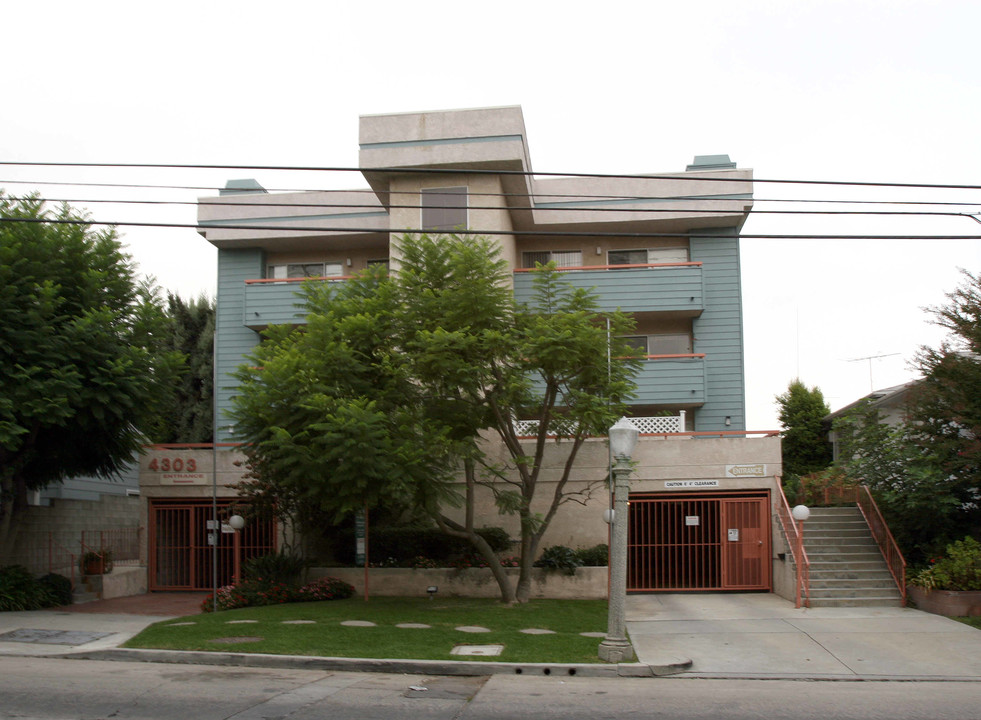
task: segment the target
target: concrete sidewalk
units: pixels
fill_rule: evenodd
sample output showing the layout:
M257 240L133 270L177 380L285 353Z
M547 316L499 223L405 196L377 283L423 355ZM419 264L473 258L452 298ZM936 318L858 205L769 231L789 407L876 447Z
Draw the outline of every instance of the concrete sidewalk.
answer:
M626 610L628 630L638 655L638 664L620 666L619 674L648 676L666 671L683 671L672 677L859 680L912 679L981 681L981 631L943 617L907 608L793 608L793 604L771 594L689 594L628 595ZM69 655L146 661L310 667L443 674L489 674L493 672L516 672L509 664L472 662L365 661L288 656L260 656L231 653L192 653L114 649L152 623L197 612L203 596L173 593L136 596L44 611L0 613L0 655ZM619 669L604 665L550 665L554 674L617 675ZM524 666L528 672L545 672L545 667Z
M676 594L628 595L626 609L628 630L641 663L658 663L671 656L686 656L693 664L680 677L853 679L961 679L981 681L981 631L956 621L910 608L793 608L793 604L771 594Z

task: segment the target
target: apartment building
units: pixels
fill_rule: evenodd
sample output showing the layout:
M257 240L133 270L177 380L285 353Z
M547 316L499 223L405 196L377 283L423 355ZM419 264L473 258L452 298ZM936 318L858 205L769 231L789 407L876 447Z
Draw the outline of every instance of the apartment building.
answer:
M219 196L199 203L199 232L218 249L217 337L216 352L219 441L234 439L225 414L236 390L230 375L260 340L260 331L272 324L305 322L295 299L299 283L312 277L335 283L378 262L397 270L398 256L392 242L405 232L463 229L493 238L513 272L513 289L518 301L530 296L534 264L554 261L574 285L596 289L601 307L633 313L637 326L631 341L646 355L629 412L643 436L637 452L636 509L651 510L642 500L674 502L670 509L658 508L664 533L677 531L691 538L691 557L675 562L685 571L656 581L643 574L644 554L661 541L640 542L634 556L634 589L770 587L770 507L779 472L779 439L746 437L739 233L752 207L752 170L740 169L724 155L698 156L682 171L645 176L560 176L532 174L529 145L520 107L362 116L360 120L360 167L365 189L305 192L267 192L256 180L231 180ZM750 583L741 575L724 582L727 542L732 542L737 499L755 502L753 540L756 570ZM593 507L571 509L554 523L546 544L585 545L607 539L600 513L608 499L600 498ZM582 476L606 472L605 444L600 438L579 463ZM168 489L157 487L148 496L166 497ZM143 493L157 481L147 475Z

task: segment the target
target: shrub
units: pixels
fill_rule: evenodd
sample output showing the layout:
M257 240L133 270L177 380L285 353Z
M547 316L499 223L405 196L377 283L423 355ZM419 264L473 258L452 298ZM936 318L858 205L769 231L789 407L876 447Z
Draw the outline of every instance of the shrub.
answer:
M580 548L575 551L580 561L582 566L595 567L608 565L609 549L607 544L603 543L587 548Z
M53 603L59 606L69 605L73 603L72 588L72 584L70 579L62 575L54 573L49 573L38 579L38 583L46 589Z
M546 548L539 559L533 565L550 570L561 570L566 574L571 575L575 573L576 568L581 567L583 563L576 552L570 548L565 546L557 545Z
M353 586L336 578L324 577L298 588L277 582L270 582L261 578L219 588L216 595L209 595L202 603L201 608L203 612L210 612L216 607L220 611L249 607L288 603L330 600L347 598L354 594Z
M350 598L354 593L354 587L348 583L334 577L321 577L300 588L297 594L297 601L321 601Z
M981 591L981 543L969 536L946 547L946 555L942 558L931 560L932 564L910 578L909 583L930 590L969 591Z
M433 527L404 526L400 527L373 527L369 536L369 560L378 566L399 567L410 567L413 559L421 556L435 561L441 566L449 566L454 558L475 552L473 546L466 540L450 537ZM495 552L503 552L511 549L511 538L504 529L497 527L486 527L476 530L477 534L484 538ZM355 547L353 532L349 531L340 535L335 550L336 559L343 564L353 564Z
M56 601L50 593L47 587L36 580L26 567L19 565L0 567L0 611L16 611L33 610L54 605Z
M286 585L295 585L299 583L304 567L304 562L301 557L281 552L268 554L252 558L242 564L242 580L251 581L261 578L270 583L280 583Z

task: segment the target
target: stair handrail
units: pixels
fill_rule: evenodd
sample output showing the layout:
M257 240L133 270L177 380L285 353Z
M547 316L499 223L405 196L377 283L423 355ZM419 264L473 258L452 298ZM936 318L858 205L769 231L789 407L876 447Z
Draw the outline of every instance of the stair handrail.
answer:
M803 545L803 538L797 523L793 518L789 503L783 490L778 483L780 498L778 504L777 513L795 563L796 573L795 608L801 608L803 595L805 607L810 607L809 575L809 560Z
M901 551L890 530L868 486L860 485L856 494L858 506L886 562L890 572L900 592L903 606L907 604L907 597L905 577L906 563Z

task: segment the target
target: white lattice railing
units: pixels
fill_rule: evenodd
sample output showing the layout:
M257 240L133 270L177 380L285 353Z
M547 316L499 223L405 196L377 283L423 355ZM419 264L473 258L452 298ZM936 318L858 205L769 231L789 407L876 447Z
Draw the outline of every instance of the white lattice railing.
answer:
M685 411L679 411L679 415L675 416L655 417L632 417L626 419L642 434L680 433L685 431ZM519 436L532 436L537 434L539 424L538 420L516 420L515 429Z

